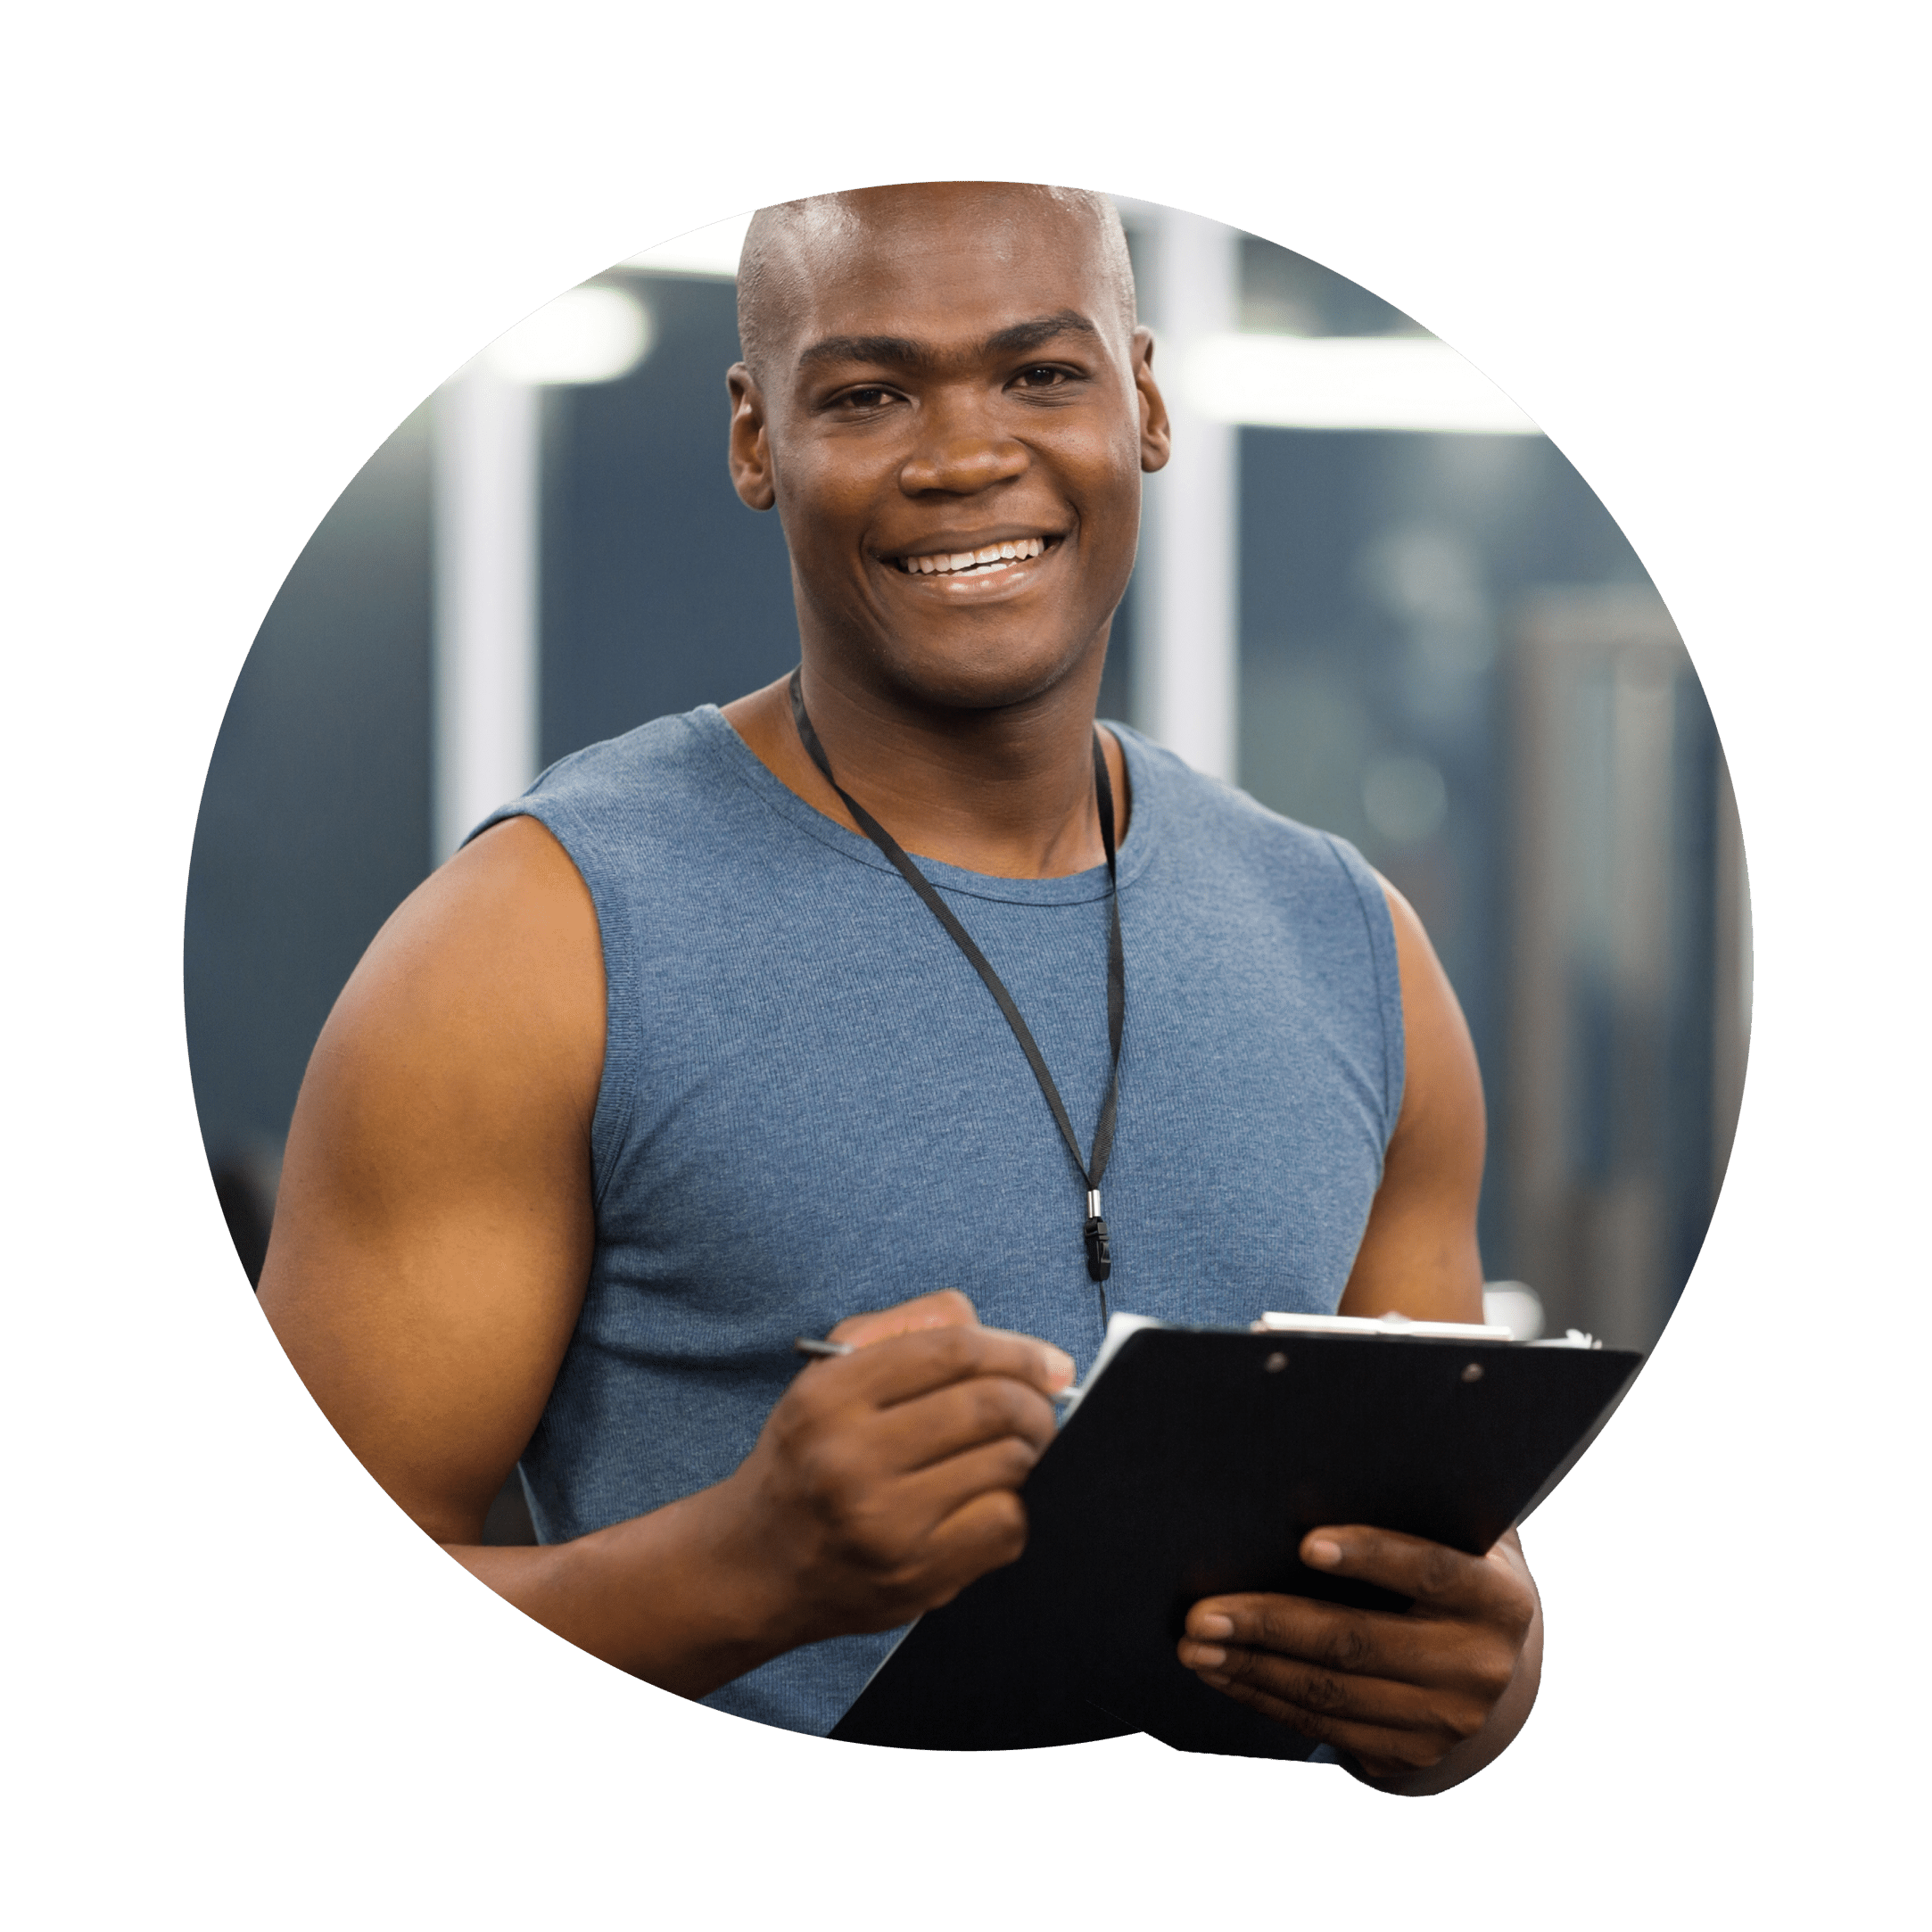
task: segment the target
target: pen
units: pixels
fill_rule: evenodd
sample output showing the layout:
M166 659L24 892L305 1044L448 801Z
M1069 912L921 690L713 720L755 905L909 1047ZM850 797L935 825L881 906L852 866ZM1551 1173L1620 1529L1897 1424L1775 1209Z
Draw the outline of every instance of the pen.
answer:
M800 1336L792 1344L795 1354L815 1358L838 1358L849 1355L855 1351L852 1344L811 1337ZM1062 1403L1071 1399L1077 1391L1070 1383L1067 1388L1052 1393L1049 1399L1057 1403Z

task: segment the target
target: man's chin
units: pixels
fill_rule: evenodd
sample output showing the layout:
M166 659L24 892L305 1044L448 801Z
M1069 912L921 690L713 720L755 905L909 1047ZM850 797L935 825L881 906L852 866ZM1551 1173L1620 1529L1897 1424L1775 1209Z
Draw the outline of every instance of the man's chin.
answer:
M898 639L883 653L880 666L898 695L925 708L975 712L1007 710L1036 704L1059 694L1088 693L1085 676L1092 648L1077 647L1042 650L1037 635L1010 642L982 639L914 642Z

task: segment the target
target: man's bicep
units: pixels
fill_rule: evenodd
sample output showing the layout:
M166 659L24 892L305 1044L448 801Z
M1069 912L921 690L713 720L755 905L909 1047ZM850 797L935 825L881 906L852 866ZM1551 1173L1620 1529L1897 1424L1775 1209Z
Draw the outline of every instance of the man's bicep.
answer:
M1396 1309L1416 1319L1481 1320L1482 1269L1476 1239L1476 1212L1484 1159L1485 1120L1480 1073L1463 1014L1419 920L1402 896L1385 886L1396 937L1404 1012L1406 1073L1401 1110L1385 1155L1383 1176L1341 1307L1343 1313L1375 1316Z
M480 839L421 888L382 930L336 1004L312 1058L293 1118L261 1293L263 1308L307 1385L351 1448L415 1520L443 1540L474 1540L489 1502L535 1426L577 1317L593 1246L588 1135L601 1069L604 985L595 912L569 860L534 821L512 821Z

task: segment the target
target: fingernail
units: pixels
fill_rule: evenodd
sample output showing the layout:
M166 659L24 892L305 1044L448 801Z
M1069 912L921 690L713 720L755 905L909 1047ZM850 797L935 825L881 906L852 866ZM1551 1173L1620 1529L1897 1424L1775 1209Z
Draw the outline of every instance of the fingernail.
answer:
M1070 1383L1074 1378L1075 1364L1072 1358L1058 1349L1050 1347L1044 1350L1046 1361L1049 1380L1057 1387Z
M1216 1645L1197 1645L1191 1646L1190 1667L1199 1671L1217 1669L1227 1662L1227 1652Z
M1325 1539L1318 1539L1309 1542L1305 1548L1303 1560L1311 1566L1327 1568L1337 1566L1342 1559L1342 1550L1337 1543Z
M1231 1617L1217 1613L1205 1614L1195 1620L1193 1634L1204 1638L1230 1638L1234 1633L1234 1624Z
M1217 1688L1225 1688L1231 1683L1232 1680L1228 1676L1209 1672L1201 1672L1201 1680Z

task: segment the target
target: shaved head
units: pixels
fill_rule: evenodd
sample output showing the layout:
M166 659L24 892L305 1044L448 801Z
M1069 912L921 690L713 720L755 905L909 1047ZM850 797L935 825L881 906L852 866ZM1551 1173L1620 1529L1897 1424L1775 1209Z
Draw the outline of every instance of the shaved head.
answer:
M743 244L738 277L738 323L744 358L762 383L772 356L783 349L788 334L788 318L797 314L817 263L850 252L871 228L916 219L923 210L939 204L953 209L973 204L992 227L1037 227L1043 218L1084 230L1093 247L1094 263L1111 302L1105 322L1118 322L1123 340L1131 336L1137 319L1135 289L1124 230L1113 202L1097 192L1031 184L995 183L908 184L823 195L761 209L754 216Z

